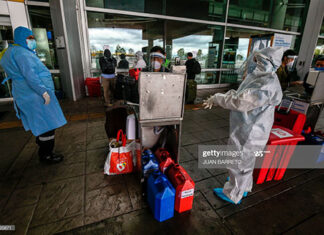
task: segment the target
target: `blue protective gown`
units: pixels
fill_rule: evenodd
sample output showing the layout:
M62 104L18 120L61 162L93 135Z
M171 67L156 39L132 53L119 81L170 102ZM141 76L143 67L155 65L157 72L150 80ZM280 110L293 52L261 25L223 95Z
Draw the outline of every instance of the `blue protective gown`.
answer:
M34 52L28 49L26 39L28 36L32 35L32 31L24 27L19 27L14 31L15 43L17 45L10 45L4 54L0 61L0 64L5 71L9 79L12 79L12 93L17 116L21 121L26 131L31 130L34 136L38 136L52 130L59 128L67 123L55 94L54 85L50 72L46 67L39 59ZM49 95L51 100L49 104L45 106L44 101L42 96L46 91Z

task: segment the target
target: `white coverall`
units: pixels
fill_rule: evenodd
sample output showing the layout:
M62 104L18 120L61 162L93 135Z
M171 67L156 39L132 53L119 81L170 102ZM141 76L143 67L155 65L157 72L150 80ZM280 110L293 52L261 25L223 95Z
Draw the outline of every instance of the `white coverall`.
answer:
M143 58L143 53L141 51L137 51L135 54L136 60L134 66L134 68L138 68L142 69L146 67L146 63Z
M282 48L265 48L252 54L252 58L246 67L253 68L252 72L248 74L237 90L231 90L224 94L217 93L204 102L209 108L212 105L217 105L231 110L230 119L230 135L228 145L235 150L242 151L241 164L231 165L227 168L229 172L229 181L225 183L223 190L224 194L236 204L242 199L244 192L249 192L252 190L253 180L252 176L255 162L254 150L263 150L268 140L272 126L273 127L275 106L281 103L282 97L281 87L277 76L275 72L280 65L283 51ZM250 66L254 64L256 67Z

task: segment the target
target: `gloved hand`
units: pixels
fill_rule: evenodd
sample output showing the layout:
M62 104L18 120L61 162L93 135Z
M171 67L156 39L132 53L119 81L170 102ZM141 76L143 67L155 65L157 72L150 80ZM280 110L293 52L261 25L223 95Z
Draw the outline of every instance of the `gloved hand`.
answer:
M204 110L205 109L211 109L213 107L214 103L214 98L215 98L213 94L212 96L211 96L206 100L203 101Z
M48 93L46 92L44 93L42 94L44 95L42 95L44 99L45 103L45 105L48 105L50 102L50 97Z

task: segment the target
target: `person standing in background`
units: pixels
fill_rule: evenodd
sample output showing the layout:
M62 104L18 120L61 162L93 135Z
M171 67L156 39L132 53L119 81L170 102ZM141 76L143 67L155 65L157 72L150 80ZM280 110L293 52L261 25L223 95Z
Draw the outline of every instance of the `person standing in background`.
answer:
M134 68L137 68L142 69L146 67L146 63L143 58L143 53L141 51L137 51L135 54L135 61Z
M125 54L121 54L120 57L121 60L119 62L117 68L124 69L129 69L129 63L126 59L126 58Z
M282 90L283 91L285 91L289 86L294 84L293 79L294 81L293 76L292 71L293 73L293 68L294 62L297 57L297 53L294 51L290 49L285 51L282 57L281 64L276 73L277 73L278 79L279 79Z
M198 61L194 58L193 59L193 55L190 51L188 54L187 52L187 59L188 59L185 64L186 68L187 77L186 92L186 103L189 104L193 104L196 98L197 90L197 83L195 80L195 76L201 72L201 67Z
M111 99L112 101L113 97L115 86L116 81L115 74L115 70L117 63L116 59L112 56L110 51L109 49L105 49L104 54L105 55L99 58L99 62L102 74L101 75L101 81L104 92L105 106L112 106Z

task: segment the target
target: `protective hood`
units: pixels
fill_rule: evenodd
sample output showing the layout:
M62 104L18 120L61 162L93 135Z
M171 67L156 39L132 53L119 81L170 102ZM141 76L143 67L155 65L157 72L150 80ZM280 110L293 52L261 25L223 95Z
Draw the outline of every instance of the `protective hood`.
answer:
M143 58L143 53L141 51L137 51L135 54L136 59L139 60Z
M104 56L108 58L112 57L111 56L111 53L109 49L105 49L104 52Z
M259 51L260 54L264 56L263 57L271 63L274 69L275 70L276 70L280 67L281 63L281 61L283 53L284 52L282 47L268 47Z
M27 49L29 49L27 45L26 38L33 35L33 32L29 29L25 27L19 26L21 27L17 27L14 32L14 43L19 45Z
M261 50L256 50L252 52L243 64L240 69L241 74L245 76L253 72L257 73L257 74L261 75L265 73L270 73L274 72L279 68L281 64L281 60L283 53L283 48L281 47L268 47Z

